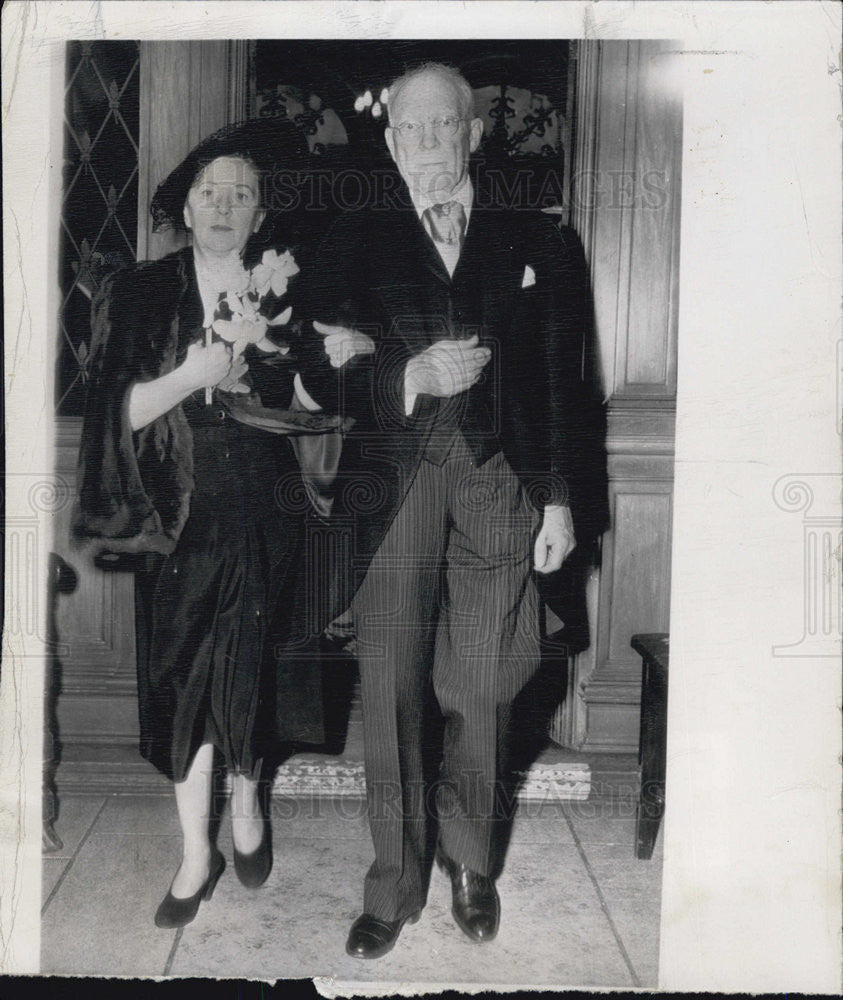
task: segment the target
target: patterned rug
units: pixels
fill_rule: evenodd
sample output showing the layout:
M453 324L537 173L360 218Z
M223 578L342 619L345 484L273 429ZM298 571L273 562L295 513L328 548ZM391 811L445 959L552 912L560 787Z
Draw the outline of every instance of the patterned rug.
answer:
M365 797L364 762L344 759L326 759L317 755L302 754L293 758L279 768L273 787L273 796L338 796ZM526 802L584 801L588 798L591 787L591 771L587 763L547 760L543 754L526 773L518 791L518 801Z

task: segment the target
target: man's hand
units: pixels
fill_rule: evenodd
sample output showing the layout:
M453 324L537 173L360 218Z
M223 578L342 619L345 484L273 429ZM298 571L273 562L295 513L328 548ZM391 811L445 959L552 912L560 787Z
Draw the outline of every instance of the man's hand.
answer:
M544 508L543 522L534 545L534 565L536 570L544 574L548 574L559 569L566 558L573 550L576 544L570 510L567 506L549 505Z
M490 348L478 347L478 337L475 335L465 340L441 340L409 360L405 372L405 391L408 397L414 397L419 394L427 394L440 397L451 397L467 390L479 380L482 370L491 358Z
M312 325L317 332L325 337L324 344L325 351L329 358L331 365L336 368L341 367L355 356L369 354L375 352L375 342L365 334L341 326L325 324L315 320Z

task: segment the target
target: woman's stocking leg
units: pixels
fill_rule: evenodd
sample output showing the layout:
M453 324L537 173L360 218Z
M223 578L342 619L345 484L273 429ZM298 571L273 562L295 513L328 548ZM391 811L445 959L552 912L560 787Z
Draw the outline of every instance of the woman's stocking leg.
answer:
M213 759L213 744L203 744L197 752L185 779L174 784L177 808L183 836L183 858L172 884L171 891L176 898L189 897L198 891L208 876L210 867L211 847L209 836L209 829Z
M263 816L258 796L259 782L241 774L233 775L231 808L232 820L232 830L235 848L242 854L250 854L261 845L263 837Z

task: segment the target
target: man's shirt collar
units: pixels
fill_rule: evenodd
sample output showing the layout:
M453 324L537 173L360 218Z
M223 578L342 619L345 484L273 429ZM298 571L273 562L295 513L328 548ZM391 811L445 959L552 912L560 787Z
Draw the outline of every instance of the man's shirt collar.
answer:
M473 201L473 186L467 173L462 182L450 194L448 201L458 201L464 206L466 217L466 222L468 222ZM426 210L439 202L435 202L426 195L419 192L418 194L410 189L410 196L419 219Z

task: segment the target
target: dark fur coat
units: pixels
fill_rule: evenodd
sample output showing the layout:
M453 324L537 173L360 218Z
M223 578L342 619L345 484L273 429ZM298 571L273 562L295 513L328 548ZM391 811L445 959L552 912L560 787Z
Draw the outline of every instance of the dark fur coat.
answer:
M92 311L91 386L85 412L78 471L78 501L73 524L73 538L96 554L103 552L172 552L187 519L193 484L192 433L180 405L173 408L137 433L132 433L127 414L129 389L136 381L148 381L169 373L180 363L202 324L202 309L197 289L191 250L185 249L154 262L143 263L105 279L95 297Z

